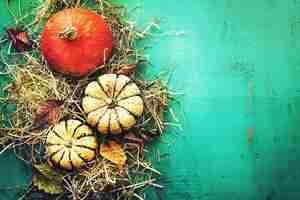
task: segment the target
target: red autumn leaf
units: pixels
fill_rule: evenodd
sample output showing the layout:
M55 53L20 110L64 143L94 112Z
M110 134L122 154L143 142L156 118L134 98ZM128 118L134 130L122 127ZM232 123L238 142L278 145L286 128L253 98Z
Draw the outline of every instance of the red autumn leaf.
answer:
M20 33L16 35L16 38L22 42L26 44L29 44L30 42L29 38L28 37L28 33L26 32L20 32Z
M22 30L15 28L8 28L6 31L9 37L12 42L13 47L18 51L20 52L25 51L27 51L31 49L33 44L31 40L29 39L28 34L28 33Z
M41 103L36 112L34 120L33 125L36 129L40 129L45 128L51 126L53 126L58 123L60 115L61 107L63 105L63 101L51 99L50 99L46 101L42 103Z

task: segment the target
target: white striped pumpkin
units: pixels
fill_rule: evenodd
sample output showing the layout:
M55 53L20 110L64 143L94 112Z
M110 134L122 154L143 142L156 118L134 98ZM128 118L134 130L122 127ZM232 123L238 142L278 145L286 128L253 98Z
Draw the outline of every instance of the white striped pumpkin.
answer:
M84 111L87 115L87 121L91 126L96 127L98 131L102 134L112 133L116 134L120 133L124 130L131 128L136 124L138 118L142 115L144 108L144 103L142 98L140 89L138 87L131 79L124 75L106 74L101 76L95 81L88 84L85 90L84 96L82 100L82 106Z
M71 119L66 121L62 121L55 126L54 128L50 130L47 136L46 143L46 152L49 163L53 166L68 170L77 169L81 167L91 160L95 159L97 146L97 140L95 135L89 126L85 125L80 121Z

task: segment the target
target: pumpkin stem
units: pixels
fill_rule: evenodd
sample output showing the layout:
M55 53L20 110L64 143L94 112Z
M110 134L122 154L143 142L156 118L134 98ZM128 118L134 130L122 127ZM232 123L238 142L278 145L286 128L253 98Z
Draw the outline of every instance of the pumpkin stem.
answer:
M113 99L110 104L109 103L108 108L115 108L117 105L117 101L116 103Z
M68 27L63 31L59 33L59 38L66 39L64 40L69 40L71 41L76 39L77 37L77 32L76 28L71 26L72 27Z

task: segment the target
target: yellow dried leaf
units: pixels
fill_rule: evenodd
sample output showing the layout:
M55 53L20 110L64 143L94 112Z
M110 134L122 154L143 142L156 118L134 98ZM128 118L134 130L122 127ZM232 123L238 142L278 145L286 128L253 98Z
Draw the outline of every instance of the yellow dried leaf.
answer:
M121 145L114 141L109 141L106 143L104 143L100 145L100 155L104 158L110 161L115 164L120 168L123 168L124 164L125 165L127 157L126 156L124 149Z
M54 181L62 183L63 182L64 174L59 173L54 170L50 165L46 164L41 164L37 165L38 164L34 165L34 167L41 176L43 176L48 179Z
M63 186L59 183L55 181L50 180L43 176L39 175L34 175L32 179L32 181L33 185L37 187L40 190L42 190L47 193L52 194L58 194L63 192Z
M36 173L33 175L32 180L33 185L38 188L38 189L50 194L58 194L63 192L63 184L62 186L63 180L63 174L60 174L56 172L47 164L42 164L38 165L34 165L35 170L36 168Z

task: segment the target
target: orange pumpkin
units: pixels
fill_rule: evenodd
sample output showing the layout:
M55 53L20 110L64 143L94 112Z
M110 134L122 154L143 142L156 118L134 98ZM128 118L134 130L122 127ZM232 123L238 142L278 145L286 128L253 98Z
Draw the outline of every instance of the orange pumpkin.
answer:
M75 77L81 77L86 75L105 63L111 56L112 50L112 34L104 20L101 16L89 10L82 8L71 8L69 9L65 9L57 13L50 18L46 24L41 36L41 51L53 70Z

